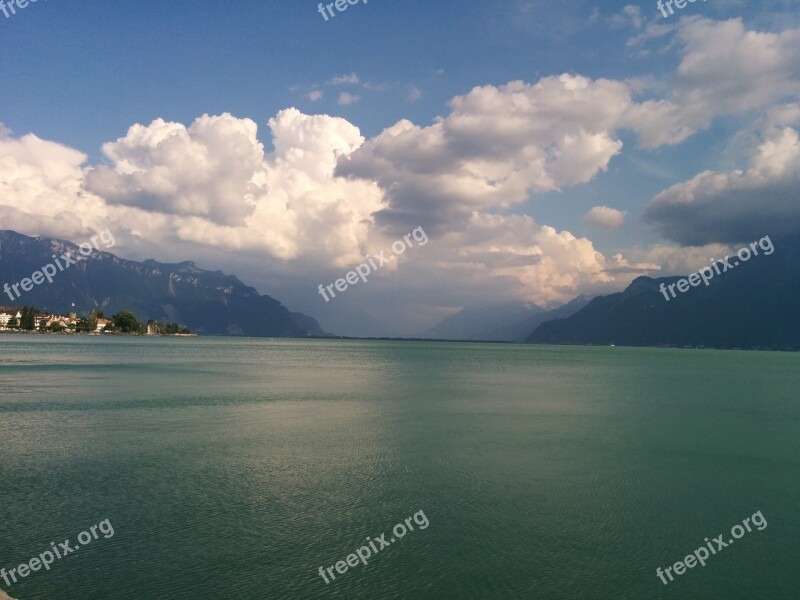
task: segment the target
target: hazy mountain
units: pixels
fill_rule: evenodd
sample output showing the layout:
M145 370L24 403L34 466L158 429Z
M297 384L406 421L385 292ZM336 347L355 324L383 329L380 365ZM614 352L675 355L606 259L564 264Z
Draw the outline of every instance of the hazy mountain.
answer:
M498 340L502 338L493 337L498 330L512 328L535 315L545 312L541 307L528 303L513 302L496 304L482 307L467 307L443 320L423 333L421 337L433 339L474 340Z
M800 296L800 237L774 241L774 251L770 256L759 255L711 279L709 287L701 284L667 301L659 289L661 284L675 283L680 277L652 279L647 277L638 278L623 292L593 299L585 308L568 318L543 323L531 335L527 341L542 343L696 346L727 348L753 348L800 349L800 312L797 307Z
M503 341L524 342L533 331L541 324L551 320L568 317L577 312L587 305L592 297L590 296L580 295L568 303L554 309L538 312L528 317L520 322L498 328L486 334L488 339Z
M95 251L93 254L55 274L51 283L45 281L17 298L10 298L8 293L2 292L0 303L9 306L31 305L43 310L62 313L70 312L87 313L94 309L103 309L108 315L124 309L134 312L140 319L177 322L201 334L303 337L310 335L325 335L314 318L298 313L292 313L276 299L259 293L232 275L201 269L192 262L165 264L150 260L139 262L122 259L108 252ZM10 231L0 231L0 284L12 285L55 262L54 258L68 252L74 257L80 256L78 247L70 242L40 237L33 238Z
M591 298L587 296L579 296L570 302L552 310L546 310L534 304L528 303L505 303L476 308L466 308L444 319L440 323L426 331L421 337L435 339L523 342L538 325L547 321L572 315L586 305Z
M315 302L311 305L307 303L300 309L312 310L317 320L325 330L340 335L352 337L402 337L402 334L365 311L354 308L349 305L346 298L336 298L326 304L318 295L314 294L312 298ZM313 307L315 303L319 306Z

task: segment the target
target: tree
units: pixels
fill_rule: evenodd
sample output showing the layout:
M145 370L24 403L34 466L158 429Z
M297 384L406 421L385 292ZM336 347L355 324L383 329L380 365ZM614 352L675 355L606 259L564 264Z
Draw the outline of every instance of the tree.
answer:
M12 317L9 321L7 325L8 329L18 329L19 327L19 323L16 317Z
M116 330L127 333L137 333L141 332L142 325L141 324L134 314L129 311L120 311L112 317L112 321L116 329Z
M35 328L35 309L32 307L24 306L21 311L20 327L22 330L33 331Z
M102 318L102 311L93 311L88 315L87 321L88 331L92 332L96 331L98 323L98 319Z
M78 320L76 328L76 332L82 333L86 333L93 330L90 329L90 324L88 318L81 316Z
M171 323L166 325L166 334L172 334L170 335L179 334L191 334L191 331L187 328L177 323Z

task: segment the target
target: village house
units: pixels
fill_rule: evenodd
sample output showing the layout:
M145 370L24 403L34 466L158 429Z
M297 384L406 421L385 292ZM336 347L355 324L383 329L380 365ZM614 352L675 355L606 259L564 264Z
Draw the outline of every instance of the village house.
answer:
M21 318L21 313L18 309L12 308L0 307L0 330L8 330L8 324L12 319L16 319L18 324Z

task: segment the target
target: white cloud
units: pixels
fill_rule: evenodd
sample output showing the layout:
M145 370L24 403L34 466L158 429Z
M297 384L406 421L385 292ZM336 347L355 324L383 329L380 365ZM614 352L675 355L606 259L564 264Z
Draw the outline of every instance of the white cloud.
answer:
M800 203L796 194L800 185L800 135L797 130L789 127L773 127L765 133L764 139L751 158L747 169L724 173L707 171L697 175L690 180L673 186L657 195L645 211L645 219L655 224L663 235L682 244L692 245L745 242L767 235L775 237L800 232Z
M255 140L252 121L226 115L200 118L189 126L157 120L147 126L132 126L127 136L105 147L110 163L96 180L98 167L82 170L86 156L66 147L31 136L0 141L0 178L7 193L0 195L0 217L5 225L23 232L78 239L107 227L118 237L117 250L122 256L176 260L195 259L209 268L216 260L248 281L247 272L267 270L279 275L288 288L315 273L323 280L387 248L398 237L377 227L373 217L386 207L380 187L374 182L335 176L336 165L365 143L357 128L343 119L322 115L310 116L289 108L269 121L275 151L267 155ZM535 223L530 217L519 215L500 216L474 210L462 228L454 223L431 239L431 244L406 255L369 284L369 294L389 293L452 294L451 301L484 295L529 298L544 304L562 302L584 291L608 291L634 277L635 265L617 272L618 260L604 258L587 239ZM242 159L248 166L222 178L222 184L205 189L193 181L201 175L183 154L204 158L205 165L225 165ZM252 206L235 220L221 221L212 215L241 208L241 189L255 188ZM154 194L148 203L137 203L134 182L144 188L172 189L174 195ZM123 189L110 200L103 199L111 180ZM190 190L197 205L189 208L182 199ZM74 219L74 206L80 202L80 219Z
M391 206L380 215L385 221L407 224L421 219L436 224L447 222L455 226L467 219L473 211L507 207L525 200L530 192L543 192L587 182L597 173L606 169L611 158L621 150L622 143L612 132L631 102L625 84L606 80L595 81L579 76L563 75L543 79L535 84L512 82L501 87L483 86L453 100L451 114L428 127L420 127L408 121L401 121L370 140L340 166L340 173L379 182L386 191Z
M310 92L305 96L311 101L314 102L321 100L323 98L324 94L322 91L318 90L314 90Z
M619 229L623 224L626 212L615 209L605 206L595 206L586 214L584 218L586 222L608 229Z
M675 244L665 244L662 243L647 247L634 247L624 249L624 253L631 260L636 261L640 264L650 264L654 266L648 274L653 277L658 277L674 275L684 275L695 271L711 263L713 259L719 259L734 253L738 249L733 246L721 244L708 244L700 246L682 246Z
M204 114L188 127L158 119L147 126L133 125L125 137L103 146L103 153L114 167L99 166L87 173L87 189L112 203L135 207L148 211L209 218L226 225L242 224L267 192L263 179L263 147L256 137L257 125L249 119L236 119L228 113L213 117Z
M356 84L360 83L360 79L358 75L354 73L347 75L335 76L327 82L330 85Z
M416 102L422 97L422 93L420 89L416 86L412 85L409 92L408 96L408 100L412 102Z
M86 155L69 147L28 134L18 138L13 137L8 129L3 127L0 139L0 222L4 229L14 229L22 232L31 231L45 235L79 237L90 231L100 231L106 209L101 199L86 194L82 191L83 175L82 167L86 160ZM81 211L75 211L75 206L81 206Z
M800 54L800 29L788 29L780 33L769 33L746 30L741 19L716 22L705 19L683 19L677 27L677 40L681 47L682 59L671 85L673 92L666 98L649 100L631 106L626 121L640 136L640 143L645 147L653 148L665 144L679 143L696 131L708 127L713 119L718 116L742 113L767 106L786 97L796 97L800 92L800 70L797 58Z
M190 127L161 120L131 127L127 136L104 146L110 164L83 170L84 154L32 135L0 141L0 217L4 226L24 232L73 238L84 237L85 232L111 228L119 238L118 248L132 247L151 256L182 256L236 250L245 261L248 255L273 257L280 260L313 259L321 265L345 265L363 256L365 248L371 247L372 214L384 207L379 188L374 183L348 180L332 175L337 161L363 143L359 130L345 120L327 116L309 116L288 108L269 122L275 151L267 156L255 136L255 124L248 119L238 119L230 115L200 117ZM76 219L75 205L82 206Z
M356 95L346 92L340 92L338 99L338 104L344 106L350 105L356 103L361 100L360 96Z

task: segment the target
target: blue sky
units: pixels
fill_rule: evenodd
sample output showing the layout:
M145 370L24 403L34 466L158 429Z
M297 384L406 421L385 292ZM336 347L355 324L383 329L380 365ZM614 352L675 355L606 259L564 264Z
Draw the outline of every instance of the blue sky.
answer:
M772 208L756 201L759 190L737 200L735 215L712 223L707 215L728 197L697 178L704 170L722 175L754 169L765 143L778 144L790 157L768 155L783 168L768 189L793 176L794 104L798 102L797 33L800 5L796 0L695 2L664 19L654 2L435 1L373 0L351 6L326 22L309 0L222 2L113 2L41 0L0 21L0 121L6 129L0 160L0 228L71 238L106 227L119 231L119 255L168 261L194 259L204 266L226 270L292 306L316 315L368 313L392 332L413 333L463 306L515 299L555 305L574 295L618 290L639 274L659 275L691 268L706 251L737 243L754 220L747 210L762 211L756 222L771 225L767 214L785 212L775 226L796 220L779 189ZM342 276L361 252L378 252L411 228L411 223L427 227L433 242L396 268L332 303L321 303L316 284ZM522 149L511 125L515 93L534 108L520 127L551 130ZM188 128L185 166L157 146L165 135L179 135L169 123ZM211 137L190 133L197 118L231 115ZM267 166L256 165L244 128L252 120ZM268 122L293 107L279 124L286 146L277 152ZM509 189L473 195L467 188L500 181ZM427 165L407 146L432 144ZM400 121L421 129L398 135L384 133ZM572 88L589 82L584 98L570 107ZM557 240L544 227L571 234L578 242ZM51 169L34 184L24 162L32 169ZM329 170L297 184L323 161ZM540 172L523 166L526 159L546 161ZM621 213L597 213L586 221L592 207L608 207ZM151 133L130 137L129 128L137 123ZM696 214L679 203L689 190ZM215 168L191 174L206 157ZM126 138L110 156L101 147ZM457 97L468 98L461 112L450 103ZM514 81L524 82L524 92L503 87ZM204 180L208 198L190 182ZM542 81L552 82L553 90L535 88ZM67 225L70 206L79 219ZM445 121L443 143L436 121ZM752 231L752 240L770 232Z

